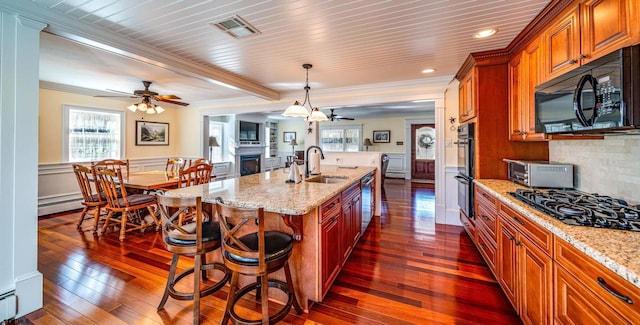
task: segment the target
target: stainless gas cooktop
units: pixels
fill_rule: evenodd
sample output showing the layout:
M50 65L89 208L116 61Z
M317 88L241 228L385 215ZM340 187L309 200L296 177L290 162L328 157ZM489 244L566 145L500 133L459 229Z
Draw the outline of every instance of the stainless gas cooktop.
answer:
M566 224L573 225L636 231L640 231L640 205L629 205L626 201L593 193L587 193L576 190L547 190L519 189L510 194L519 200L561 221Z

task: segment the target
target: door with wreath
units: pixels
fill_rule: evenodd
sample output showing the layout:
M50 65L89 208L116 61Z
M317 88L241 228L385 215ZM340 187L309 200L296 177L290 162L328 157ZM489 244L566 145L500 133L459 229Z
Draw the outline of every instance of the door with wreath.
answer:
M412 180L435 181L435 143L436 139L435 124L413 124L411 130L412 139L411 144L411 167L411 176Z

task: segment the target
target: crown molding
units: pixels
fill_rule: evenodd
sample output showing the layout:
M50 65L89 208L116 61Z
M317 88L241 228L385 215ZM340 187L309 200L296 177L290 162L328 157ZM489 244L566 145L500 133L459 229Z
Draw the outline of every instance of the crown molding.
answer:
M85 45L97 48L176 72L188 76L202 80L221 86L236 90L264 99L272 101L280 99L280 92L246 79L214 66L205 66L162 51L156 48L116 34L81 21L69 19L53 11L37 5L30 1L14 1L10 3L0 3L0 9L20 15L43 23L47 25L44 31Z

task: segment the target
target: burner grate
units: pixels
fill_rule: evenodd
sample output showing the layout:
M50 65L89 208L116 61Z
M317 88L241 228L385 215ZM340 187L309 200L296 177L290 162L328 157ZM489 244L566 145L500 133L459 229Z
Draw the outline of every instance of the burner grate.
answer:
M588 193L575 190L555 190L520 189L509 193L517 199L552 217L570 225L627 230L634 231L640 231L640 206L631 206L624 200L592 193Z

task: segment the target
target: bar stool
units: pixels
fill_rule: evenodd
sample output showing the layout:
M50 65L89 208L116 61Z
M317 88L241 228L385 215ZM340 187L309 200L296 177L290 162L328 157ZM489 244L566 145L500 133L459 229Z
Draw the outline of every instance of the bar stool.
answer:
M264 208L256 209L233 207L226 204L218 196L215 207L219 220L222 239L223 258L225 265L232 273L226 308L221 324L227 324L230 317L235 323L246 324L273 324L283 319L293 306L298 314L303 312L297 301L289 267L288 260L292 252L293 242L291 235L277 231L264 231ZM261 300L262 319L252 320L243 318L236 313L234 308L237 302L245 295L256 289L256 298ZM285 293L288 299L284 307L271 316L269 314L268 287L275 288ZM239 275L257 277L257 281L238 289ZM277 271L284 268L286 282L268 278L268 274ZM246 228L257 222L258 231L246 233Z
M178 300L194 300L193 315L193 324L199 324L200 318L200 298L211 294L222 288L228 282L230 274L222 263L213 263L207 264L205 254L220 248L220 230L219 223L211 220L204 221L201 197L189 198L158 196L157 201L162 220L162 229L163 239L167 250L173 253L170 269L163 296L157 310L162 310L169 296ZM224 275L217 283L201 289L201 280L207 280L207 270L214 270L223 271ZM179 256L189 256L194 257L194 266L185 270L176 276L176 272ZM193 292L188 292L179 291L176 286L181 280L193 273ZM184 213L191 213L195 211L194 221L184 225L178 221Z

